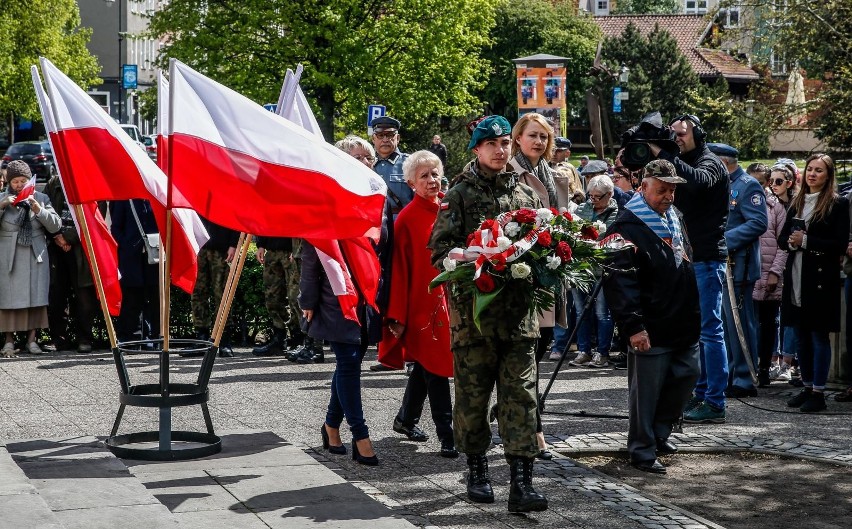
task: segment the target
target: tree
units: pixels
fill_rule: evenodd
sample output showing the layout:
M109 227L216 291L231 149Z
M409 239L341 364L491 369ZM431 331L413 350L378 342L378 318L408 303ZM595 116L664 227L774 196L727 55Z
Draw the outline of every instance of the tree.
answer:
M676 14L681 12L681 3L677 0L619 0L616 4L613 14Z
M80 28L79 9L75 0L19 0L14 2L4 2L0 15L0 115L35 119L40 116L31 79L30 66L38 64L38 56L45 56L76 82L85 88L100 81L97 77L100 68L96 59L85 48L91 34L91 29Z
M292 2L287 0L174 0L152 17L150 28L153 35L167 39L159 64L164 67L169 57L180 59L201 72L261 103L276 100L287 68L303 63L302 86L312 103L325 134L330 139L336 131L363 131L366 127L366 106L372 103L385 104L389 112L408 126L424 123L431 115L461 116L480 106L474 93L486 80L488 65L479 55L493 24L493 6L488 0L341 0Z
M848 0L826 0L819 2L804 0L740 0L723 2L723 7L736 4L750 17L741 17L744 23L741 29L753 42L753 62L770 63L770 56L776 62L784 62L788 68L802 67L810 78L823 80L822 90L811 104L811 125L816 127L816 135L836 149L852 149L852 90L852 69L848 68L852 60L852 3Z
M481 93L482 99L487 102L492 112L506 116L511 121L517 118L516 69L512 59L539 53L543 53L567 57L568 108L577 108L581 106L583 90L582 83L593 60L597 43L601 34L600 30L590 17L577 14L575 2L556 2L545 0L527 0L523 2L503 1L497 5L494 27L491 32L491 45L483 52L483 56L490 61L493 69L493 77Z

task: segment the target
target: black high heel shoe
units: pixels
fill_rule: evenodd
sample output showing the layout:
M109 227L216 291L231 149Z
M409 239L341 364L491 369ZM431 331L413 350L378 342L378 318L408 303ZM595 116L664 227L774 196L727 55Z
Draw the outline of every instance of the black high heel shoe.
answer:
M361 464L371 466L376 466L380 463L376 455L370 456L363 456L360 454L355 440L353 438L352 445L352 459Z
M323 448L329 451L330 453L340 455L345 455L347 452L346 447L343 445L336 446L330 444L329 436L324 423L321 427L321 433L323 445Z

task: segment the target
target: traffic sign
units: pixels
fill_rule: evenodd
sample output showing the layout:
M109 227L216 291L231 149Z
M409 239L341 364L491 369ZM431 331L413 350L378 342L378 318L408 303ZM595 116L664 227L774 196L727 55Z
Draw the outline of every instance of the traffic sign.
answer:
M369 105L367 115L368 136L372 136L372 124L373 120L379 117L386 115L386 107L383 105Z
M269 111L273 113L277 113L277 104L269 103L263 105L264 108Z

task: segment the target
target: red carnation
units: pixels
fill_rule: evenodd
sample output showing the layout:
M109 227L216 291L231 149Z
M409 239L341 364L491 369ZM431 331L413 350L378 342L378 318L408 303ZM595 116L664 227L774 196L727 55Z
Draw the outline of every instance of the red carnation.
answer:
M491 262L497 272L501 272L505 270L506 266L506 256L501 254L496 254L491 258Z
M517 211L514 217L517 222L522 224L529 223L534 223L536 218L536 211L526 208Z
M554 216L558 216L559 214L558 210L556 208L550 207L552 208L549 208L551 212Z
M555 251L556 255L560 258L563 263L570 261L572 258L572 250L569 244L564 241L558 243Z
M487 293L492 292L495 288L495 282L491 275L487 273L482 273L474 282L476 286L480 292Z
M562 216L568 220L569 221L573 221L573 217L570 212L566 211L562 213Z
M549 231L544 231L538 235L538 241L537 239L538 244L544 247L550 246L552 242L552 237Z
M599 236L598 230L591 225L587 224L581 228L581 235L585 238L591 240L597 240Z

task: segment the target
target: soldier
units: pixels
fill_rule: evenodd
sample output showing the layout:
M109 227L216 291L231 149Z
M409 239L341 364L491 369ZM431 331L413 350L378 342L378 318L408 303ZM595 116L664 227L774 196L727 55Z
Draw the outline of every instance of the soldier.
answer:
M451 284L450 289L450 312L456 404L454 411L455 439L458 449L468 455L467 495L473 502L493 503L494 495L490 482L486 452L492 443L488 414L490 394L497 383L499 430L511 471L511 481L508 508L511 513L547 510L547 499L532 488L532 471L534 458L539 452L535 431L537 410L535 348L538 335L537 315L529 313L524 298L525 292L507 287L503 290L500 303L495 303L481 315L480 331L473 322L473 298ZM443 261L453 247L464 246L467 236L477 228L485 218L495 218L499 213L520 208L539 208L541 203L533 189L518 182L517 174L505 171L512 150L511 127L503 116L490 116L476 124L469 146L477 156L443 198L428 246L432 251L431 258L434 266L443 270Z
M408 155L400 151L398 147L400 137L399 132L401 125L399 121L389 116L382 116L373 120L371 125L373 129L372 139L377 157L373 168L383 179L388 186L388 196L394 218L413 198L413 193L404 178L402 167L404 162Z
M730 177L730 197L725 237L734 289L733 296L726 283L722 300L725 334L725 343L728 355L729 379L726 396L737 398L758 396L745 355L750 355L752 367L757 364L758 326L752 295L755 283L760 277L761 272L760 237L768 227L766 196L759 182L747 174L738 164L738 150L728 145L719 143L711 143L707 146L725 165ZM738 310L742 329L737 328L733 313L734 309ZM748 350L743 350L739 336L741 331ZM765 384L769 383L768 370L765 374ZM732 296L737 303L735 308L732 304Z
M286 350L300 346L305 336L299 326L298 311L291 305L290 292L292 284L291 276L299 273L294 257L293 248L295 239L280 237L269 237L257 236L257 259L263 266L263 281L266 307L272 321L273 331L272 337L263 345L254 348L251 353L257 356L282 356Z

